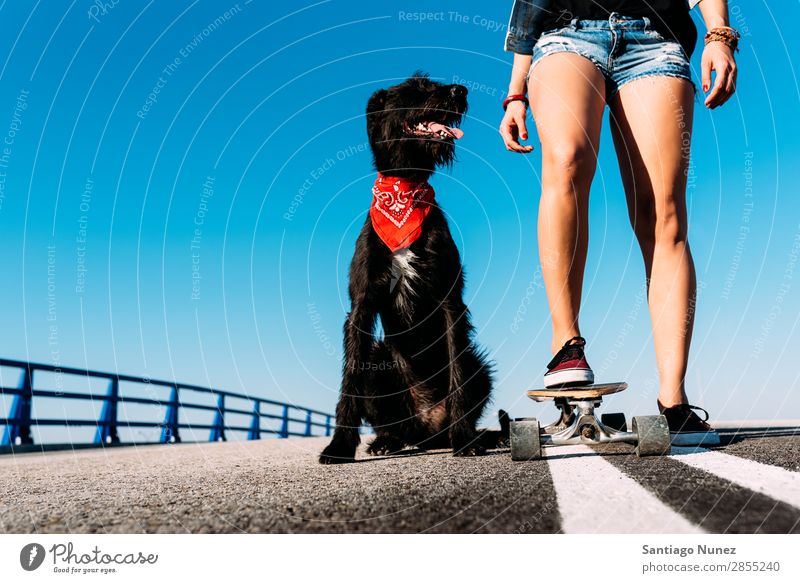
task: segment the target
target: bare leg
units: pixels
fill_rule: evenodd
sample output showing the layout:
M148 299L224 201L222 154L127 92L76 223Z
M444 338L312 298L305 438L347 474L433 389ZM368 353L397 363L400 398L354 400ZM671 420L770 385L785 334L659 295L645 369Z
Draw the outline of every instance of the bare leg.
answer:
M687 402L684 383L693 326L696 279L694 266L687 239L686 182L688 166L688 145L691 138L693 107L693 93L689 82L671 77L647 77L624 85L611 103L612 129L627 199L630 219L643 254L648 285L648 298L660 379L659 404L662 408Z
M590 61L579 55L568 53L557 53L544 57L534 68L529 83L531 106L542 148L542 190L539 210L538 233L540 259L553 325L552 352L556 352L569 339L580 334L578 321L588 241L588 194L595 170L603 111L605 106L605 84L602 75Z

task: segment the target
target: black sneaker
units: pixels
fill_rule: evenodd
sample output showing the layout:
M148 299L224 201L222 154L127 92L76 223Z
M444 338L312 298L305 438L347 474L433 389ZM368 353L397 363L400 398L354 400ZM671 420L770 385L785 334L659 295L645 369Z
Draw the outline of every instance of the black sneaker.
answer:
M664 410L662 414L666 417L670 432L672 445L680 446L701 445L718 445L720 441L718 433L707 423L709 416L708 412L703 408L687 404L680 404ZM705 418L701 419L693 410L698 410L704 412Z
M547 366L548 371L544 376L544 387L550 389L567 388L584 385L588 385L594 383L594 374L587 361L584 352L586 341L581 337L574 337L563 346Z

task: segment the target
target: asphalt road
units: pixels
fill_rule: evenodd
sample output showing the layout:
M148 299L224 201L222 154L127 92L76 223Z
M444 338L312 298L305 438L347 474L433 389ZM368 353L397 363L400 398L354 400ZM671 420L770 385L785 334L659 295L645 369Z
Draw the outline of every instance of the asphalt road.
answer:
M675 448L669 457L637 459L628 445L549 448L545 460L512 463L506 449L478 458L455 458L446 452L407 453L386 458L360 456L356 464L320 466L315 457L327 441L321 438L171 445L0 455L0 533L125 532L259 532L394 533L447 532L470 533L653 532L800 533L800 430L783 430L764 436L756 430L744 436L727 436L728 445L713 449Z

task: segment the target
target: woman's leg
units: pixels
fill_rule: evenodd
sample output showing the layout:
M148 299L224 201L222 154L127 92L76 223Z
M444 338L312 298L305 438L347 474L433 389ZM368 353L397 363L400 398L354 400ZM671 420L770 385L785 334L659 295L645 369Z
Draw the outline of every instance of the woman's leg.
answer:
M529 98L542 149L542 190L539 210L538 233L540 259L553 325L552 349L555 354L568 339L580 335L578 320L588 240L588 195L596 164L602 117L605 104L605 83L602 74L589 60L576 54L563 52L545 56L534 68L529 81Z
M695 270L687 239L687 215L685 195L688 165L688 148L691 137L694 93L687 80L664 76L643 78L623 85L610 104L612 129L628 205L630 219L643 254L648 286L648 296L660 381L659 404L663 408L687 402L684 383L693 325L696 290Z

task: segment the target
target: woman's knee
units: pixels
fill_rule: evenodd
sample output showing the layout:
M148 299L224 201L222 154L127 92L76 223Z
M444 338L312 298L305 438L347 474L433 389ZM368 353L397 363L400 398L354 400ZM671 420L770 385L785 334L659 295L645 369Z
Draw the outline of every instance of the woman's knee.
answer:
M548 145L543 145L543 171L547 174L548 180L553 186L560 187L567 191L572 191L575 184L586 185L590 184L596 168L597 156L595 149L591 144L584 142L562 140Z
M687 223L686 214L673 202L657 205L651 200L639 201L631 216L631 222L637 238L643 249L652 249L663 246L672 247L683 245L687 240Z

